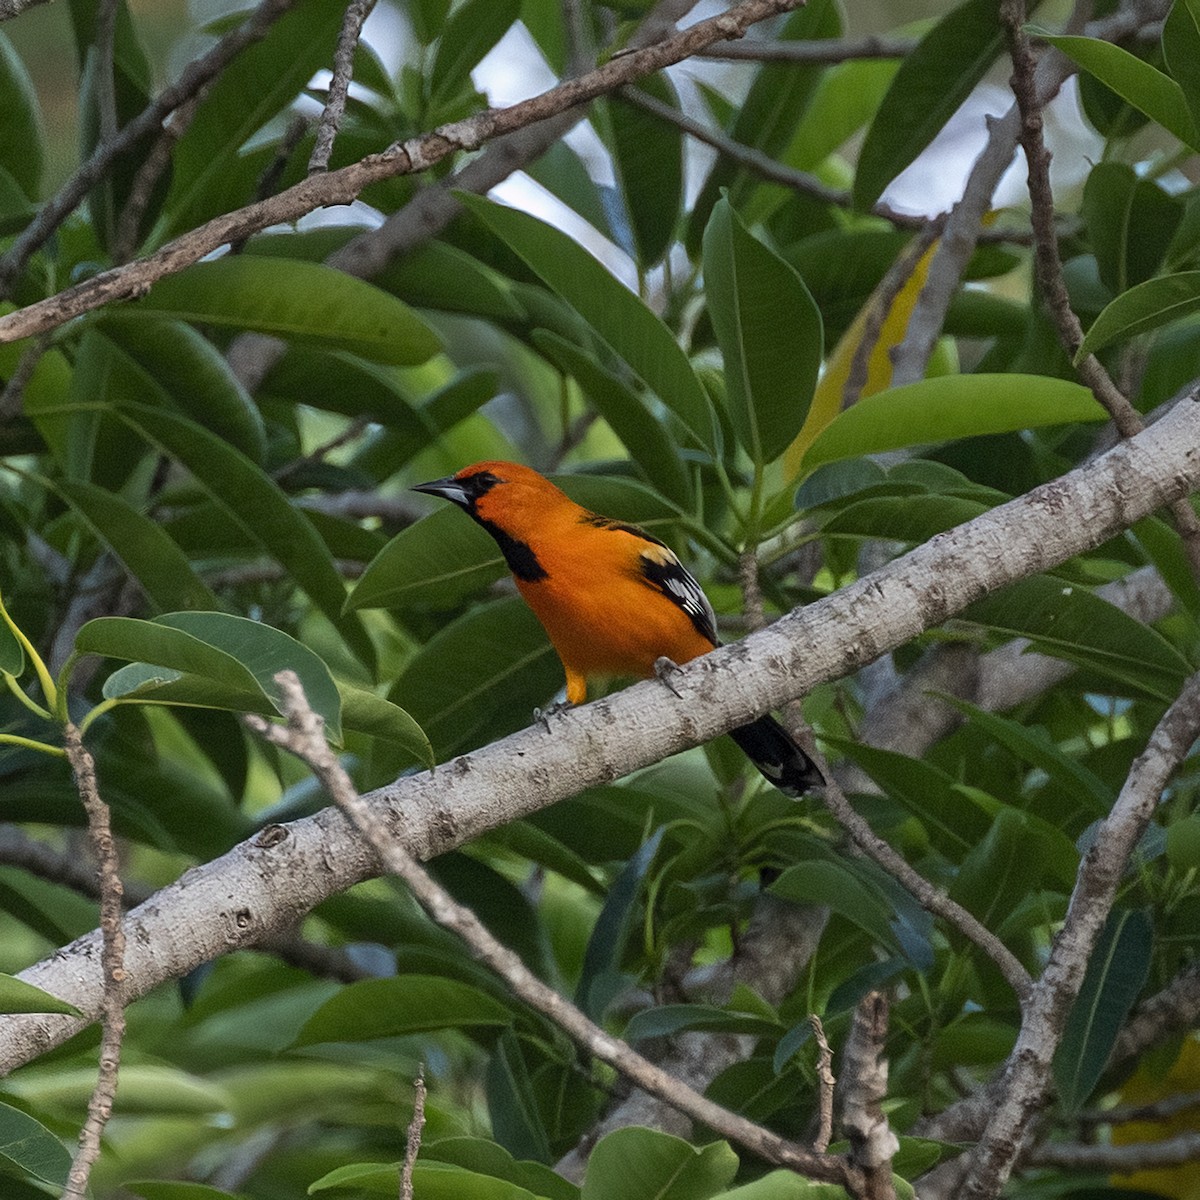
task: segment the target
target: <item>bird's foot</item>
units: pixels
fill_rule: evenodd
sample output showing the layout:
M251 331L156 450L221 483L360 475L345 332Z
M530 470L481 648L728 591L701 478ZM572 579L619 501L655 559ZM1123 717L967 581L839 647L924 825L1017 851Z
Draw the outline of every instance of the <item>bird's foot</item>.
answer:
M675 686L671 679L671 675L681 671L681 667L667 656L661 656L654 662L654 675L678 698L682 698L681 694Z
M537 708L533 710L533 722L542 724L547 732L551 732L550 722L551 718L574 707L569 701L561 700L552 704L545 709Z

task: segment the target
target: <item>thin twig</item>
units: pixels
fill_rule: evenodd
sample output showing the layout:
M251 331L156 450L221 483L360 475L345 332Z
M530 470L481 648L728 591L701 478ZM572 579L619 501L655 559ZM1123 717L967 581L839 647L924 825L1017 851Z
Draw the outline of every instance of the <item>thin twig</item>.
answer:
M1107 1144L1045 1143L1030 1151L1026 1159L1031 1165L1050 1166L1062 1169L1107 1172L1125 1174L1147 1169L1172 1167L1200 1162L1200 1133L1188 1131L1156 1142L1115 1145Z
M50 335L41 335L22 354L12 374L5 383L3 390L0 394L0 420L11 420L20 415L23 407L24 391L36 368L38 363L50 344Z
M828 1149L832 1136L834 1097L836 1078L832 1069L832 1053L820 1018L816 1013L808 1015L818 1049L816 1072L818 1083L818 1128L813 1143L814 1152L823 1153Z
M1013 64L1011 83L1021 118L1020 140L1027 163L1037 278L1061 344L1073 362L1084 340L1082 325L1072 307L1066 283L1054 225L1054 210L1049 168L1051 159L1043 134L1043 107L1036 83L1036 61L1025 26L1026 8L1024 0L1007 0L999 6ZM1086 355L1075 364L1078 375L1109 414L1121 437L1132 437L1144 428L1144 421L1095 354ZM1180 501L1170 507L1194 576L1200 580L1200 519L1189 502Z
M502 109L490 109L405 142L340 169L307 178L272 197L211 219L136 262L107 270L78 285L0 318L0 344L37 334L109 302L138 295L159 278L178 271L224 245L277 223L293 221L322 206L350 204L368 184L402 175L424 172L458 151L474 151L492 139L579 107L636 79L690 57L715 42L741 36L751 25L798 6L802 0L744 0L725 12L690 26L676 37L613 59L586 75L560 83L537 96ZM39 245L62 217L43 227L39 216L36 235L27 230L0 264L0 280L11 278L14 264L23 264L31 245ZM278 5L285 0L264 0Z
M872 991L863 997L857 1006L841 1059L842 1103L841 1125L850 1142L850 1159L862 1171L865 1183L864 1200L897 1200L890 1165L900 1145L891 1128L881 1106L887 1095L888 1063L885 1052L889 1010L887 998L882 992Z
M122 923L122 886L109 809L99 794L94 759L82 741L78 728L69 721L64 728L64 745L74 773L76 786L88 818L89 839L97 861L100 890L100 927L102 935L103 992L102 997L102 1031L97 1079L88 1107L88 1115L79 1136L79 1143L63 1193L63 1200L84 1200L92 1167L99 1156L102 1132L111 1116L117 1085L122 1042L125 1030L125 938Z
M423 1063L419 1065L417 1077L414 1081L414 1101L413 1114L407 1129L407 1137L400 1184L400 1200L413 1200L413 1172L419 1151L425 1119L425 1100L426 1096L425 1067Z
M360 796L326 742L321 719L310 709L295 673L286 670L275 677L289 718L286 728L252 716L246 720L266 738L306 760L343 813L371 846L383 867L400 878L432 919L467 942L474 957L494 971L517 997L557 1025L585 1050L627 1076L640 1088L663 1099L682 1112L773 1163L789 1167L815 1180L840 1183L853 1191L859 1175L839 1156L815 1154L716 1104L684 1085L591 1021L561 995L538 979L516 954L499 942L469 909L456 902L394 837L385 820Z
M894 59L907 57L919 43L915 38L886 38L877 34L859 38L816 40L774 41L750 39L705 51L700 57L729 61L823 65L832 65L855 60Z
M1190 1091L1170 1095L1151 1103L1117 1105L1107 1109L1085 1110L1077 1115L1076 1120L1082 1126L1089 1128L1104 1125L1112 1125L1130 1122L1155 1122L1167 1120L1183 1112L1200 1107L1200 1091Z
M207 53L190 63L176 83L164 89L154 101L110 139L102 141L54 197L40 208L37 216L0 259L0 294L8 294L31 257L48 239L84 198L93 185L107 173L116 158L134 146L139 139L160 127L167 116L201 89L246 47L264 37L274 23L296 0L262 0L261 4L247 20L224 37Z
M1050 1086L1052 1060L1082 983L1088 962L1112 906L1130 856L1152 818L1165 787L1200 733L1200 676L1192 675L1152 733L1145 751L1135 761L1110 813L1102 822L1081 863L1066 917L1052 946L1048 962L1023 1010L1022 1024L984 1134L973 1153L961 1195L972 1200L997 1196L1023 1149L1032 1120L1046 1103Z
M985 953L994 963L1019 1000L1023 1002L1029 993L1032 981L1029 973L1007 946L967 910L928 881L882 838L877 835L866 820L852 807L832 773L828 763L816 748L809 731L794 728L797 716L794 705L788 712L790 731L801 740L827 781L820 794L827 809L847 833L856 847L872 859L908 891L926 911L944 920Z
M344 115L349 86L353 73L354 56L360 39L363 24L375 6L376 0L351 0L346 9L335 50L333 70L325 106L318 125L315 142L308 166L309 175L327 171L334 143Z

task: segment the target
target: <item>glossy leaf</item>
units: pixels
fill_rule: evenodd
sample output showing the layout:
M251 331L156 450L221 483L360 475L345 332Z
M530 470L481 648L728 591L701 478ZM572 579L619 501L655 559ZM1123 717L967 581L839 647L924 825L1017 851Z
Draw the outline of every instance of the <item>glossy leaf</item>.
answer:
M206 219L249 203L262 168L240 154L246 140L295 99L315 73L329 65L330 47L335 45L344 7L335 0L303 0L273 24L269 36L243 50L204 93L173 154L174 174L166 204L168 216L163 236L168 237L200 224Z
M422 364L439 351L441 342L420 317L398 299L379 288L331 267L305 261L249 255L228 256L212 261L199 263L155 283L143 299L131 302L120 310L125 321L148 315L249 331L350 351L375 362L407 366Z
M409 753L419 762L431 768L435 761L429 741L417 722L403 709L384 698L338 680L337 686L341 701L343 723L346 729L383 739L400 747Z
M252 540L278 561L302 590L333 623L362 661L373 667L375 649L355 614L342 615L346 589L322 540L303 514L291 505L276 483L256 466L217 437L189 421L162 411L132 405L119 409L120 417L151 444L173 456L190 469L196 482Z
M266 438L262 416L226 360L214 344L183 322L130 317L124 311L100 313L91 323L139 365L175 403L181 412L224 438L258 464L265 461Z
M462 88L470 86L470 73L508 30L520 13L520 0L466 0L456 6L442 25L429 81L431 105L453 98Z
M387 979L367 980L345 986L315 1011L296 1036L295 1048L329 1042L358 1042L446 1029L477 1030L483 1035L511 1024L513 1012L486 993L454 980L424 975L405 975Z
M143 588L153 604L163 611L182 609L218 609L220 605L213 593L195 571L186 555L160 525L130 505L118 494L91 484L61 480L54 487L122 562Z
M780 456L801 428L809 409L822 358L823 342L821 315L798 273L749 232L724 198L715 207L704 236L703 261L709 314L724 361L728 411L743 447L756 463L765 464ZM787 328L787 337L779 337L780 327Z
M599 364L595 357L555 334L537 330L533 336L534 344L565 372L574 376L589 401L610 426L644 474L662 494L685 509L693 504L693 492L690 477L667 427L652 411L653 400L637 393L632 387Z
M769 1173L754 1181L721 1194L721 1200L845 1200L846 1192L840 1185L815 1182L804 1178L790 1171L777 1170Z
M783 1028L778 1021L769 1021L755 1014L730 1010L707 1004L663 1004L637 1012L625 1028L624 1039L631 1044L646 1038L669 1037L686 1030L716 1032L757 1037L778 1036Z
M1193 149L1200 148L1200 136L1181 87L1174 79L1115 44L1098 39L1072 35L1054 35L1037 28L1036 33L1061 51L1134 107L1164 127L1168 132Z
M44 154L42 119L36 90L24 63L6 33L0 33L0 111L5 115L0 125L0 166L19 187L27 199L34 200L40 196Z
M1180 86L1192 117L1193 125L1200 131L1200 5L1194 0L1177 0L1170 8L1164 21L1161 41L1164 58L1171 75Z
M523 308L516 298L510 281L493 269L454 245L434 239L401 256L395 257L372 279L376 286L387 289L410 305L470 314L501 321L514 321L523 318Z
M1114 342L1156 329L1200 310L1200 271L1187 271L1147 280L1118 296L1102 310L1090 327L1076 355L1076 362Z
M867 133L859 158L854 187L855 206L861 211L870 210L890 182L926 148L976 86L1004 48L1004 33L994 0L968 0L944 15L922 39L916 50L903 61Z
M425 1160L424 1152L413 1168L413 1192L423 1200L543 1200L538 1196L513 1182L465 1170L457 1165ZM347 1187L360 1195L380 1195L394 1198L398 1193L401 1166L368 1162L343 1166L323 1176L308 1187L311 1194L337 1188L340 1195Z
M9 974L0 974L0 1013L55 1013L81 1017L82 1012L73 1005L52 995L37 987Z
M879 945L893 952L901 949L890 921L890 912L884 897L865 885L863 880L845 865L830 861L811 861L790 867L769 887L771 892L790 902L823 905L842 916L862 930Z
M634 258L643 272L663 258L674 237L683 198L683 152L682 135L676 127L629 101L616 92L605 101L613 165L632 235ZM666 73L644 77L636 86L654 99L675 109L679 109L679 99Z
M1088 389L1077 384L1049 376L1015 375L953 375L928 379L865 397L835 418L819 435L803 457L803 466L808 470L823 463L893 449L1044 426L1104 420L1107 415Z
M439 762L472 745L491 740L529 724L534 708L545 705L563 683L561 666L538 621L521 599L514 597L478 607L446 625L425 644L409 662L390 694L390 699L411 714L425 730Z
M501 1033L487 1066L485 1081L487 1100L493 1135L499 1144L515 1157L546 1163L551 1161L549 1137L540 1109L532 1075L522 1050L522 1043L511 1027Z
M715 440L714 417L708 397L681 348L666 325L586 250L566 234L529 214L465 194L459 197L467 208L508 244L547 285L568 303L659 397L680 420L700 445L711 448Z
M1111 913L1089 962L1083 984L1066 1026L1053 1065L1060 1102L1068 1115L1077 1112L1090 1096L1105 1069L1117 1037L1146 980L1151 961L1155 929L1146 911L1117 908Z
M696 1148L680 1138L648 1128L629 1127L608 1132L596 1145L588 1159L587 1172L581 1192L581 1200L704 1200L717 1194L731 1182L738 1168L738 1158L726 1142L715 1142Z
M71 1165L71 1156L62 1143L51 1131L33 1117L10 1105L0 1102L0 1158L6 1159L35 1178L57 1188L65 1184Z
M122 1188L145 1200L239 1200L235 1194L206 1184L176 1180L142 1180L144 1181L123 1182Z
M1112 292L1119 293L1151 277L1159 269L1183 214L1183 205L1153 181L1138 178L1128 164L1112 162L1096 164L1088 175L1084 190L1082 212L1093 246L1101 279Z
M1192 670L1180 653L1161 635L1088 590L1048 576L1036 576L1011 585L970 605L961 615L963 619L973 621L1010 636L1028 636L1039 651L1094 670L1117 685L1119 694L1145 695L1170 703Z
M337 742L341 736L341 699L326 666L314 652L278 629L242 617L216 612L180 612L167 614L150 621L119 617L99 617L83 625L75 639L75 651L126 660L135 665L110 675L104 687L105 697L180 703L197 703L240 710L250 701L257 701L247 711L263 712L260 697L268 700L273 710L282 714L274 674L287 668L296 671L312 708L324 718L329 735Z
M447 1137L422 1145L422 1159L455 1165L473 1172L513 1183L549 1200L578 1200L578 1188L548 1167L540 1163L516 1160L502 1147L493 1142L480 1137Z

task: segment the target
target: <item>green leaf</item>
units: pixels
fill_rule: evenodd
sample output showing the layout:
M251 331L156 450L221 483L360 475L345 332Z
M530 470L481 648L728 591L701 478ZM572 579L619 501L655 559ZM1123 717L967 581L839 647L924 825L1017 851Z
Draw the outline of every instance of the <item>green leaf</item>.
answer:
M62 1000L23 980L8 974L0 974L0 1013L54 1013L78 1016L83 1015L74 1005Z
M642 1010L632 1017L624 1032L624 1039L631 1044L647 1038L672 1036L684 1030L718 1032L757 1037L778 1037L784 1027L777 1021L771 1021L754 1014L726 1009L711 1005L695 1004L665 1004Z
M524 310L514 295L511 281L473 256L453 245L434 239L407 253L393 257L383 269L373 276L373 282L414 306L475 315L498 321L516 321L524 317Z
M601 366L592 355L550 331L536 329L532 338L534 345L564 372L574 376L591 404L610 426L644 474L662 494L685 509L693 505L693 490L690 476L666 425L654 415L647 400L622 380Z
M182 609L218 609L219 601L196 573L186 555L158 523L135 509L120 496L93 484L61 480L52 485L112 551L141 585L152 603L163 611Z
M738 1169L738 1158L726 1142L715 1142L703 1147L695 1147L680 1138L647 1128L630 1127L609 1132L597 1143L590 1156L580 1200L706 1200L723 1190L732 1180Z
M358 617L343 615L346 589L329 552L312 524L288 500L276 483L248 459L200 426L166 412L135 405L120 406L117 414L146 440L188 467L198 485L228 514L253 543L259 545L287 570L289 576L330 620L362 661L373 669L375 649Z
M787 868L768 890L782 898L797 903L818 904L828 907L854 924L881 946L893 952L903 951L891 923L889 906L884 896L865 883L864 879L844 864L831 861L813 860Z
M292 1044L295 1048L331 1042L358 1042L449 1029L480 1032L486 1038L490 1031L510 1025L514 1013L494 998L473 987L451 979L422 975L404 975L391 978L367 980L347 985L319 1007L305 1023Z
M501 1033L487 1066L485 1088L493 1135L498 1143L516 1157L547 1163L551 1160L549 1137L540 1109L531 1072L523 1054L520 1040L511 1027Z
M861 398L855 405L838 415L820 434L803 458L806 471L826 462L915 445L933 444L965 437L1011 432L1028 428L1105 420L1107 415L1088 389L1071 382L1041 375L943 375Z
M1165 62L1170 73L1181 88L1195 127L1200 130L1200 4L1195 0L1178 0L1170 8L1163 26L1161 42Z
M428 738L417 722L403 709L384 698L338 680L337 687L341 700L343 725L347 729L377 737L401 747L426 767L433 767L435 760Z
M150 375L154 382L173 400L181 412L218 434L260 465L266 458L266 436L262 416L221 352L201 334L182 322L129 316L123 309L115 312L104 311L90 319L95 326Z
M938 534L976 517L989 510L990 506L973 499L939 495L873 496L858 500L835 514L821 529L824 535L846 534L874 538L883 538L917 545Z
M71 1156L56 1136L37 1120L16 1108L0 1102L0 1158L6 1159L35 1178L56 1187L63 1187L71 1166Z
M470 73L516 21L520 11L520 0L462 0L442 26L432 69L429 76L430 104L435 105L454 98L460 90L471 85Z
M539 1196L513 1182L468 1171L456 1165L427 1160L422 1146L422 1158L415 1164L413 1172L413 1194L421 1200L544 1200ZM363 1163L346 1165L328 1173L309 1186L308 1191L313 1193L334 1188L340 1189L353 1188L357 1194L378 1194L393 1198L398 1194L400 1167L394 1164Z
M16 678L20 677L25 667L25 654L23 646L6 619L0 619L0 672Z
M425 731L440 762L465 748L520 729L531 722L533 709L544 704L562 685L562 668L538 620L518 596L474 608L439 631L410 661L389 697L413 715Z
M992 814L977 803L965 802L952 777L933 764L892 751L870 746L852 739L832 739L831 744L854 760L890 798L896 800L921 821L932 843L946 855L956 861L983 837L990 826Z
M121 1183L122 1188L146 1200L240 1200L235 1194L206 1184L174 1180L145 1180Z
M776 459L796 437L808 413L822 358L823 340L821 316L800 275L771 249L750 234L724 197L715 207L703 238L703 262L708 310L723 357L728 410L739 439L753 461L761 465ZM779 328L787 328L787 337L779 337Z
M601 101L607 120L614 169L633 237L633 258L643 272L661 260L671 245L679 218L683 194L683 158L682 135L676 127L623 98L619 92ZM635 87L677 111L680 101L666 73L644 77Z
M858 211L867 211L876 203L889 183L920 155L977 85L1004 48L1004 33L994 0L967 0L939 20L900 66L867 133L859 157L854 186L854 203Z
M590 253L563 232L526 213L464 193L458 195L463 204L516 252L537 275L584 319L598 335L662 400L702 447L713 449L716 439L715 417L709 399L673 334L661 320Z
M971 912L988 928L992 928L1026 896L1037 890L1046 872L1048 860L1047 848L1031 828L1027 814L1005 805L998 812L987 834L969 853L962 863L949 893L951 898Z
M283 714L274 675L285 668L296 671L312 709L323 717L331 740L341 741L341 698L324 662L310 649L281 631L250 619L217 612L176 612L148 621L119 617L96 618L83 626L76 637L75 650L131 661L137 667L116 672L105 682L105 697L183 703L207 703L212 706L242 710L245 701L265 697L276 712ZM184 699L186 686L193 676L198 689L195 700ZM248 710L263 712L261 704Z
M1084 980L1052 1065L1061 1104L1067 1114L1074 1114L1088 1099L1104 1071L1117 1036L1148 976L1154 944L1154 926L1148 914L1143 910L1116 909L1110 915L1090 960Z
M1151 278L1161 265L1183 215L1183 205L1151 180L1139 178L1126 163L1109 162L1096 164L1091 170L1085 183L1081 215L1086 223L1102 281L1114 294Z
M23 61L6 34L0 32L0 111L5 115L0 124L0 165L21 189L28 200L40 199L44 155L42 119L36 90Z
M982 624L1005 635L1028 637L1038 651L1093 670L1120 686L1120 690L1171 703L1192 669L1180 653L1161 635L1087 589L1044 575L1022 580L971 604L961 615L962 619Z
M166 205L167 218L160 237L168 238L251 201L263 166L241 152L245 142L298 96L315 73L329 66L345 7L334 0L303 0L273 24L267 37L246 47L203 93L194 117L177 143L172 158L174 170ZM266 162L270 161L271 150L267 147Z
M1200 271L1186 271L1147 280L1118 296L1102 310L1090 327L1075 357L1076 362L1112 343L1155 329L1200 310Z
M790 1171L776 1170L750 1183L721 1194L721 1200L846 1200L846 1191L839 1185L815 1182L805 1179Z
M454 1165L476 1173L511 1182L549 1200L578 1200L579 1189L549 1168L540 1163L516 1160L500 1145L483 1137L444 1137L422 1145L421 1154L423 1160Z
M165 315L190 322L256 332L353 352L375 362L406 366L423 364L442 348L438 337L407 305L383 290L334 268L307 261L249 255L226 256L215 261L199 263L155 283L144 297L121 308L122 320Z
M122 1183L123 1190L129 1191L145 1200L240 1200L235 1194L206 1184L174 1180L146 1180Z
M1089 72L1135 108L1157 122L1182 142L1194 149L1200 148L1200 136L1181 87L1174 79L1115 44L1088 37L1069 35L1056 36L1040 29L1030 28L1033 33L1055 46L1082 68Z

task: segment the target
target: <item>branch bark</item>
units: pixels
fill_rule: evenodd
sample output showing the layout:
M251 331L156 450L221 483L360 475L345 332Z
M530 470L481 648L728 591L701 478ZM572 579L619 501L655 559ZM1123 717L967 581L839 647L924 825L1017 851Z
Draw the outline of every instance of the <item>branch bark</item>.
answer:
M1064 561L1100 543L1154 510L1200 486L1200 404L1188 400L1150 428L1085 466L940 536L835 594L788 615L759 633L691 662L673 677L680 700L652 680L560 716L550 737L540 725L379 790L371 796L400 840L420 858L443 852L485 831L706 740L812 689L820 681L840 678L956 613L982 594ZM210 863L195 868L126 917L130 1000L200 964L289 926L322 900L375 873L375 861L334 810L282 827L274 827ZM0 1072L10 1071L70 1036L99 1013L99 936L92 932L22 974L28 981L78 1006L85 1014L83 1021L46 1014L0 1017Z

